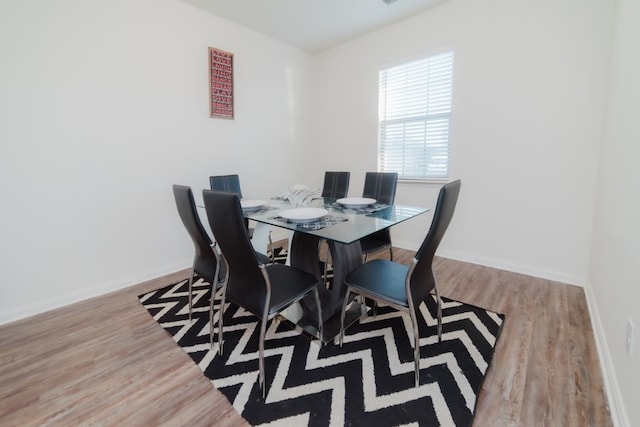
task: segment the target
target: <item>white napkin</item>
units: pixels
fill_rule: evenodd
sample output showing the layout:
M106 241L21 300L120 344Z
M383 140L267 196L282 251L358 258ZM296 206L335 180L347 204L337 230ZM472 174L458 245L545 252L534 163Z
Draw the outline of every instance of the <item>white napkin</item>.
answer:
M321 198L319 190L313 190L303 185L296 184L287 189L286 189L279 193L277 197L285 200L289 200L292 205L297 206L308 206L312 200Z

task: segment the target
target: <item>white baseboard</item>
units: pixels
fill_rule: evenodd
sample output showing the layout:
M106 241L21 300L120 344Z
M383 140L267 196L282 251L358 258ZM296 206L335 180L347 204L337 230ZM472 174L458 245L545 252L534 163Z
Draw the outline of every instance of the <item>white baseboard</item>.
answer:
M605 391L608 397L609 407L614 427L630 427L630 423L619 386L608 345L598 308L591 286L588 283L584 288L591 321L605 386Z
M191 260L184 261L175 263L134 275L76 290L6 310L0 314L0 325L26 318L38 314L55 309L91 298L99 296L159 277L191 267Z
M530 266L492 258L487 258L458 251L454 251L440 248L437 252L438 256L464 262L481 265L489 267L544 279L567 284L583 287L585 282L585 278L577 276L554 271L548 271ZM418 249L415 243L404 241L393 240L394 246L414 251Z

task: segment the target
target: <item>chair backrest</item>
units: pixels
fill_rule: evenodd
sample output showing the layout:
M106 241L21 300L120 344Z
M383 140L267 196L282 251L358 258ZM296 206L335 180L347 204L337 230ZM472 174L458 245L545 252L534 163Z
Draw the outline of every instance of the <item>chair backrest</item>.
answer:
M363 193L363 197L376 199L378 203L390 204L394 203L398 178L398 174L394 172L366 172Z
M227 286L226 295L229 300L247 309L259 318L263 318L263 310L267 294L265 280L259 267L260 263L248 236L238 194L211 190L203 190L203 198L208 220L220 250L227 262L229 278Z
M339 199L347 197L350 178L350 172L334 171L325 171L323 187L321 196L323 197Z
M209 176L210 188L213 190L234 193L238 195L240 199L242 199L242 195L239 177L237 174L227 175Z
M431 225L426 237L416 253L415 257L418 261L413 271L411 278L411 291L413 299L417 302L424 300L429 293L435 287L435 278L433 274L432 266L435 253L450 223L454 213L461 185L461 180L456 180L442 186L439 193Z
M195 250L194 262L193 265L195 272L212 284L217 266L217 261L211 247L212 241L210 237L200 221L192 191L190 187L181 185L173 185L173 191L176 204L180 218L193 242Z

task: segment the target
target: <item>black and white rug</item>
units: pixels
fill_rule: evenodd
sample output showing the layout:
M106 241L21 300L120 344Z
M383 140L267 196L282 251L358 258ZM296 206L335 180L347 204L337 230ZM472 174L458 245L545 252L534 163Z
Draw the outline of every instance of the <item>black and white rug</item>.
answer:
M258 380L258 350L259 322L254 316L232 304L227 304L224 310L224 356L218 355L217 334L213 349L209 343L208 307L211 287L200 279L194 283L194 310L192 323L188 319L188 280L139 296L140 301L152 316L191 357L218 390L224 394L240 414L252 425L330 426L455 425L471 425L476 399L493 355L494 347L504 319L503 315L444 298L442 343L437 342L435 300L421 305L420 329L420 387L414 387L414 372L411 322L409 317L387 307L379 307L376 318L371 316L347 328L344 346L329 344L322 347L296 331L285 321L271 321L268 326L265 344L265 360L268 391L266 399L262 400ZM219 311L220 291L216 295L215 311Z

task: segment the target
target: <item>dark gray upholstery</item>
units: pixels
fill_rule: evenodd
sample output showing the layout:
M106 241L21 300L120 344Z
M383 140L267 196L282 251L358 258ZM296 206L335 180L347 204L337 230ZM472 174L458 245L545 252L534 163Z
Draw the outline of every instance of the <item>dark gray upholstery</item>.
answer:
M240 199L242 199L242 194L239 177L237 174L233 174L229 175L225 175L209 176L210 188L213 190L226 192L233 193L237 194ZM249 227L249 222L247 218L244 221L246 227L249 234L249 238L251 238L253 234L253 229Z
M389 204L393 204L395 200L396 190L397 186L398 174L394 172L366 172L365 177L365 181L363 191L363 197L376 199L378 203Z
M398 177L398 173L382 172L367 172L365 176L365 180L363 192L363 197L376 199L377 203L388 204L394 204ZM370 235L360 240L362 252L365 256L365 261L368 254L385 249L389 249L390 260L393 260L392 243L389 229L384 229Z
M204 228L200 220L195 203L192 191L190 187L181 185L173 185L173 191L175 200L179 215L194 245L195 253L189 281L189 317L191 320L192 308L192 284L195 273L212 285L214 290L218 287L218 278L223 279L226 273L223 269L216 277L217 266L217 262L212 245L212 240Z
M341 330L340 341L342 346L344 331L344 314L351 293L362 295L379 303L391 306L399 310L411 313L414 332L414 358L416 387L419 382L419 353L417 320L417 312L421 304L433 290L436 294L438 305L438 339L441 340L441 301L437 290L436 281L432 266L435 253L449 225L454 213L461 185L460 179L443 186L440 190L431 226L425 238L417 252L410 267L389 260L377 259L365 263L347 275L345 281L347 288L341 315Z
M231 175L226 175L210 176L209 179L210 183L210 187L212 190L228 192L234 193L238 195L240 199L242 199L242 195L239 177L236 173Z
M318 309L318 329L321 336L322 330L321 310L318 289L319 280L311 274L283 264L274 264L266 265L256 256L244 225L240 200L237 194L203 189L203 197L208 220L228 269L229 275L221 306L224 306L226 299L249 311L261 320L260 347L260 384L263 390L263 397L266 390L264 378L264 337L268 320L290 305L314 291ZM220 352L222 355L223 335L223 317L219 316Z
M336 171L326 171L324 177L323 189L321 195L323 197L338 199L347 197L350 178L350 172Z

